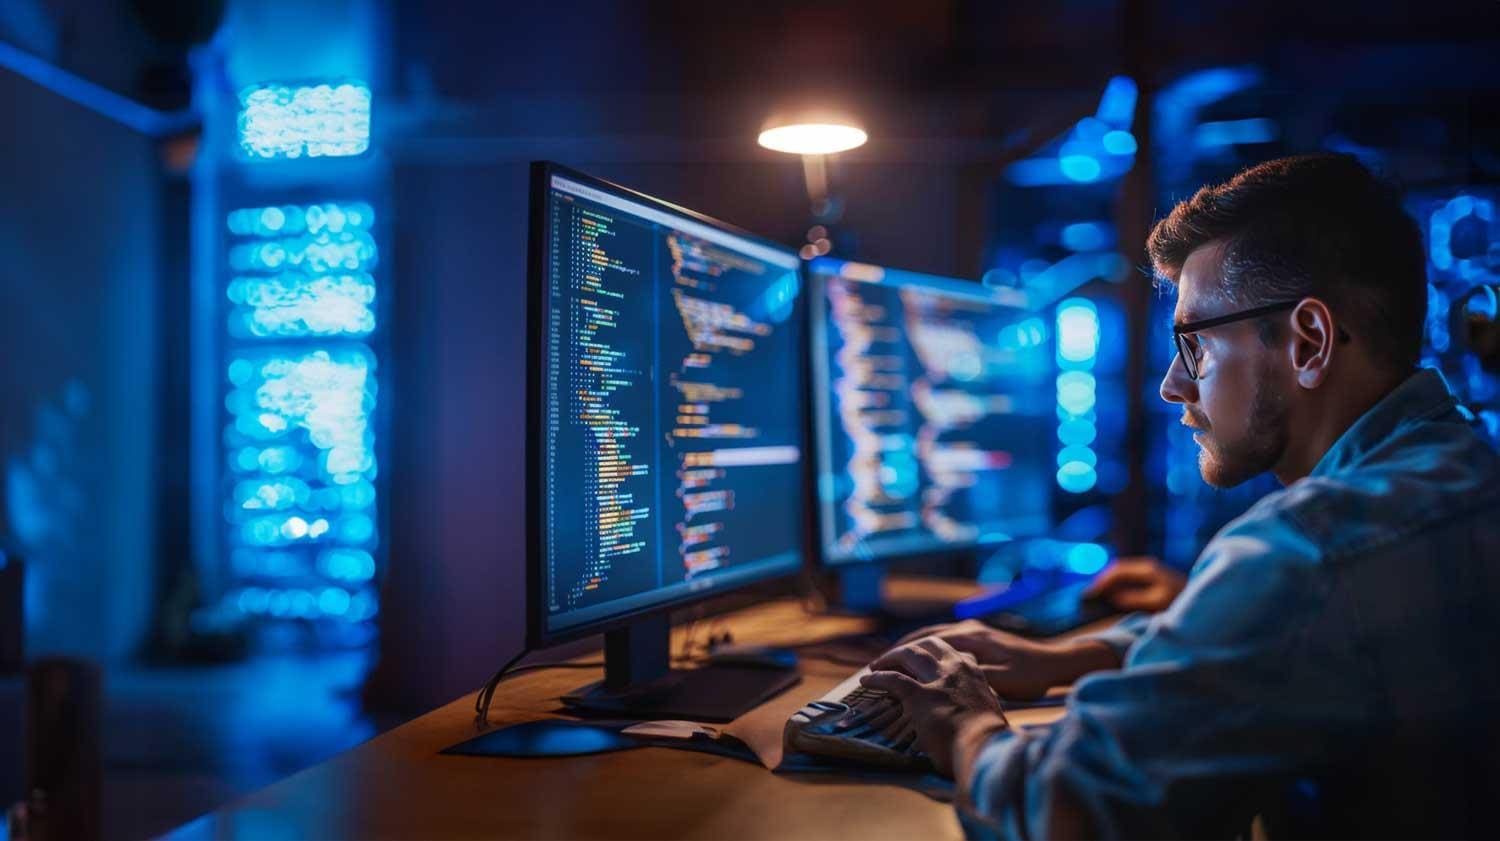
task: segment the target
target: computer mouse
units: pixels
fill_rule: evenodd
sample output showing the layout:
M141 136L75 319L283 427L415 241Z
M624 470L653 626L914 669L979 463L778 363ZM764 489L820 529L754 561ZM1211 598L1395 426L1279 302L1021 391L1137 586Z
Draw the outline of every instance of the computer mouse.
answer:
M798 655L790 649L767 646L745 645L732 644L717 647L707 656L706 665L712 666L716 665L787 670L795 669L798 664Z

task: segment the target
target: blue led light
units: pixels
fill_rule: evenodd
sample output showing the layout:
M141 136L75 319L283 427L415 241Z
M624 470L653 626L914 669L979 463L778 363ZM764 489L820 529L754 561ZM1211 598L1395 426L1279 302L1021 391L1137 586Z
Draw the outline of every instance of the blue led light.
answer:
M1070 493L1080 494L1091 490L1097 483L1098 476L1093 466L1080 462L1070 462L1061 467L1057 472L1056 477L1059 487Z
M1090 447L1080 445L1069 445L1058 452L1057 461L1059 467L1075 462L1084 464L1090 467L1097 467L1098 457Z
M1099 346L1099 321L1096 307L1086 299L1074 298L1060 303L1057 313L1057 353L1060 364L1076 363L1078 367L1091 367Z
M362 553L339 569L353 569L345 578L367 580L374 572L374 561L365 549L375 541L375 524L367 513L374 505L376 492L371 480L376 472L369 418L374 406L373 357L362 347L296 352L243 350L231 364L238 380L225 399L234 419L226 431L233 469L240 475L225 510L240 546L271 548L333 543L356 549ZM290 601L287 608L280 615L299 615Z
M1069 571L1080 574L1091 575L1098 573L1108 564L1109 557L1108 552L1103 546L1093 543L1079 543L1069 548L1065 560L1065 566Z
M1433 267L1445 275L1468 283L1495 282L1500 279L1500 223L1500 215L1495 212L1494 202L1482 197L1460 194L1437 206L1428 217L1428 235L1429 259ZM1485 241L1476 244L1475 253L1454 254L1453 230L1466 222L1476 232L1482 232Z
M1428 307L1426 323L1427 340L1432 350L1440 354L1448 351L1451 341L1449 322L1450 303L1448 298L1436 285L1428 284Z
M1101 97L1095 116L1100 120L1111 125L1128 129L1132 123L1138 95L1138 87L1132 78L1125 76L1116 76L1109 80Z
M295 505L307 503L310 490L305 482L294 478L273 480L249 480L240 482L236 487L234 493L235 503L241 508L247 510L267 510L278 511L288 509Z
M342 615L347 613L351 603L351 598L346 591L338 588L330 587L324 589L318 598L318 606L321 612L328 615Z
M375 221L374 211L369 205L361 202L327 202L311 205L291 205L244 208L232 211L227 215L227 226L230 232L238 236L271 237L306 233L313 234L328 233L333 234L372 229Z
M1097 400L1097 382L1090 370L1095 366L1100 338L1100 324L1097 306L1085 298L1070 298L1059 303L1056 316L1057 342L1057 360L1061 371L1056 378L1056 398L1059 418L1058 439L1064 445L1056 457L1059 467L1056 477L1059 487L1070 493L1086 493L1097 484L1097 454L1089 447L1097 433L1093 415Z
M339 548L324 551L319 555L317 563L319 570L325 575L334 579L357 582L371 580L375 573L375 562L371 554L364 550L349 548Z
M1500 442L1500 412L1493 410L1483 410L1479 412L1478 416L1484 427L1486 433L1491 443L1495 443Z
M365 85L347 84L294 87L273 84L248 88L240 94L241 110L238 121L241 148L252 157L270 159L293 159L307 157L359 155L369 148L370 132L371 92Z
M1094 423L1082 417L1074 417L1060 422L1056 433L1061 444L1072 446L1076 445L1085 446L1092 443L1097 436L1097 430Z
M1093 375L1082 371L1066 371L1057 376L1057 405L1071 416L1081 416L1093 409L1096 403L1096 383Z
M1000 347L1012 350L1022 350L1040 346L1045 343L1047 336L1046 324L1041 319L1032 317L1001 329L997 335L996 344Z
M1085 183L1095 181L1100 177L1102 170L1099 162L1095 157L1081 154L1066 155L1058 160L1058 165L1061 172L1072 181Z
M1102 137L1101 142L1106 151L1114 155L1132 155L1137 151L1138 147L1136 139L1129 131L1115 130L1107 133Z
M1217 67L1196 71L1183 76L1161 90L1157 94L1158 107L1165 107L1174 110L1192 110L1217 101L1257 84L1262 80L1264 74L1256 66L1240 67Z
M240 276L231 282L227 291L230 301L236 305L229 322L230 334L238 337L364 336L374 331L376 324L373 303L376 293L374 280L369 274L309 275L288 272L269 277Z
M336 272L359 272L374 268L378 260L378 253L373 239L368 233L360 231L344 231L337 233L326 232L285 238L263 240L234 246L229 253L230 267L238 271L269 271L294 269L317 274Z
M1102 121L1094 117L1084 117L1077 122L1072 131L1073 137L1087 144L1098 144L1104 136L1111 128ZM1063 150L1064 154L1068 154L1069 149L1065 147ZM1077 144L1067 144L1076 148Z
M1114 239L1113 227L1103 222L1079 222L1066 225L1061 229L1060 240L1063 247L1079 252L1100 250L1108 246Z
M365 591L351 593L341 587L327 586L314 590L299 588L275 588L248 586L227 595L226 602L244 614L313 620L328 620L354 622L367 620L375 614L376 608L373 596Z
M369 540L374 535L374 523L370 517L361 515L355 515L341 518L338 524L338 537L346 542L358 544Z
M349 629L369 620L379 609L369 583L377 576L378 530L374 417L377 394L374 353L364 342L377 331L378 253L375 209L363 201L287 202L287 193L227 212L223 218L228 234L220 269L226 295L224 358L226 423L222 440L225 471L221 509L229 525L224 531L232 568L241 581L224 596L223 608L275 620L334 620ZM261 161L359 155L370 150L372 97L368 86L352 82L302 85L263 84L241 92L237 135L245 157ZM301 166L296 189L345 181L353 169ZM254 175L231 183L253 185L261 195L277 185ZM374 172L367 163L357 165L360 174ZM240 167L260 166L241 159Z
M1254 144L1271 142L1280 136L1279 126L1272 120L1265 118L1252 118L1239 120L1206 122L1200 123L1194 131L1193 142L1197 147L1206 149L1241 144Z
M1015 161L1006 168L1006 178L1016 185L1026 187L1051 185L1070 183L1063 175L1058 162L1055 158L1031 158Z

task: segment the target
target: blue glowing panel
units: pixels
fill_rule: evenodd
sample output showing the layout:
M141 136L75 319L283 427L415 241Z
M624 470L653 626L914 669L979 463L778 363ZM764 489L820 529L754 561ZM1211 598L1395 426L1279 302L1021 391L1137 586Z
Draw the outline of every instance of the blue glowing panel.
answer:
M1135 82L1128 77L1114 77L1106 86L1096 115L1084 117L1040 157L1018 160L1006 168L1006 177L1011 183L1022 187L1075 184L1091 184L1120 177L1132 167L1138 144L1130 130L1137 93Z
M1467 186L1412 196L1407 207L1422 228L1427 247L1428 307L1422 365L1440 370L1465 406L1474 412L1476 425L1494 442L1500 445L1500 418L1496 405L1500 400L1500 377L1495 373L1494 336L1500 311L1500 191L1492 187Z
M271 84L248 88L240 94L239 136L241 148L248 156L265 159L286 159L359 155L369 148L370 136L371 92L365 85L346 83L337 85L293 86Z
M304 206L289 205L235 210L228 215L227 224L234 241L229 250L230 268L235 272L226 289L231 306L227 328L234 338L360 337L369 335L376 327L374 307L376 284L370 273L378 263L378 250L370 230L375 217L368 205L327 203Z
M1059 487L1070 493L1084 493L1093 489L1098 481L1098 458L1091 446L1097 436L1096 415L1098 383L1092 371L1096 364L1101 335L1099 313L1093 302L1083 298L1069 298L1058 305L1056 316L1057 339L1056 360L1060 371L1056 377L1057 437L1062 446L1058 451L1056 480Z
M1430 202L1419 209L1418 217L1426 229L1429 252L1430 278L1439 283L1449 282L1460 285L1500 283L1500 215L1496 211L1496 203L1500 196L1472 192L1464 192L1442 201Z
M331 348L242 348L233 352L227 371L230 388L225 400L229 421L224 431L230 491L225 501L232 570L240 581L271 580L300 587L242 587L230 595L233 605L243 612L281 618L330 617L358 621L373 614L371 583L376 570L373 551L377 543L374 439L371 421L377 394L374 356L363 345L349 344Z
M1250 118L1237 120L1208 122L1200 123L1195 129L1193 139L1194 144L1201 149L1234 145L1267 143L1280 138L1280 127L1272 120L1265 118Z
M1103 93L1095 116L1099 121L1128 130L1132 124L1137 100L1138 90L1136 83L1130 77L1118 76L1110 79Z

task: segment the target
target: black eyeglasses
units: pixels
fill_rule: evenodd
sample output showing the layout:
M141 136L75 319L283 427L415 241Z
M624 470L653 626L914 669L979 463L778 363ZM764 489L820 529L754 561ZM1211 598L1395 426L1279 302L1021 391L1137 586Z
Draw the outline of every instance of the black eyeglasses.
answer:
M1174 342L1178 356L1190 378L1197 381L1199 373L1198 366L1202 353L1201 343L1196 334L1207 329L1239 321L1246 320L1293 308L1302 303L1300 299L1273 303L1230 314L1174 326Z

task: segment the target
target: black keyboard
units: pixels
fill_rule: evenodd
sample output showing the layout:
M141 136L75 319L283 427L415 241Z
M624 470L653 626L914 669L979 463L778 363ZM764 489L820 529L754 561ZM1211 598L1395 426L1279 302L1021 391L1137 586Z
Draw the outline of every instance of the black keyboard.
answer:
M791 716L784 729L784 746L787 753L798 752L840 761L899 770L921 771L930 769L932 763L915 747L916 735L909 725L894 733L889 731L900 715L899 702L885 693L862 686L859 680L871 670L866 666L819 699L809 703Z

